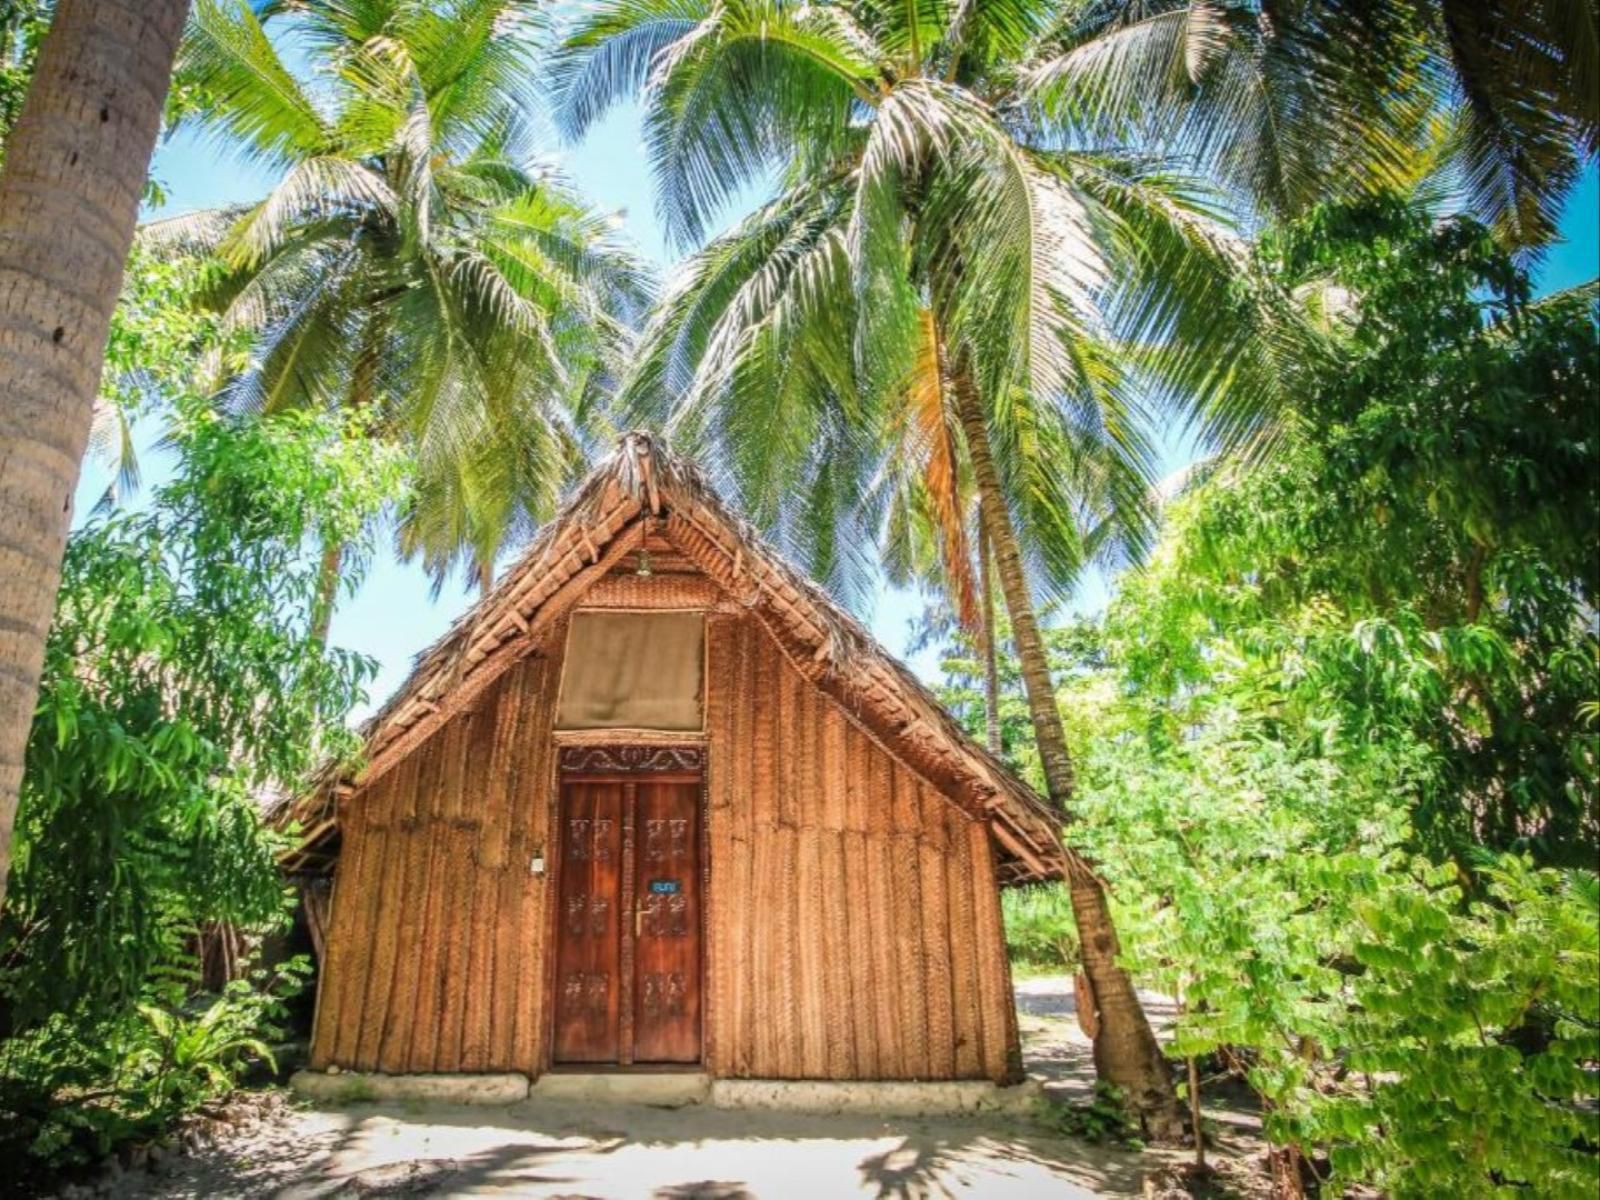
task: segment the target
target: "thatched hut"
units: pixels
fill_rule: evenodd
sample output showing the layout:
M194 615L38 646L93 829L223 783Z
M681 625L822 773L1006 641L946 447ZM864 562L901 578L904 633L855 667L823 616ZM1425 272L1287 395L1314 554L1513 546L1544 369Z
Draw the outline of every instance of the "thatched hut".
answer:
M304 831L285 867L304 876L334 876L333 889L307 887L308 919L322 955L311 1065L398 1073L517 1071L533 1076L570 1064L697 1064L712 1078L1004 1081L1016 1072L1017 1040L998 900L1001 885L1064 875L1055 823L1039 798L958 727L927 690L817 587L800 576L719 500L699 472L647 435L629 434L496 587L419 660L410 679L366 728L366 765L352 777L330 777L278 813Z

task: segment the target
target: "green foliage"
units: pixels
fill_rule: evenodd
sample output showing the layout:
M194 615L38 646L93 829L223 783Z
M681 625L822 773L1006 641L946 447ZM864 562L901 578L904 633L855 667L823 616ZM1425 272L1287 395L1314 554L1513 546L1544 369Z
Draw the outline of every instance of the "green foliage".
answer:
M4 162L5 143L21 109L36 62L40 43L49 21L48 5L42 0L0 0L0 165Z
M1600 373L1592 290L1529 303L1524 279L1479 227L1376 204L1322 212L1265 240L1263 256L1324 328L1329 354L1261 460L1207 467L1166 512L1164 537L1146 569L1124 575L1103 623L1056 645L1061 697L1083 753L1070 838L1097 859L1111 884L1127 963L1144 983L1179 998L1174 1054L1219 1059L1257 1091L1273 1143L1332 1163L1334 1185L1367 1184L1397 1196L1484 1195L1509 1185L1547 1196L1593 1195L1600 1178L1600 888L1592 871L1597 851L1595 561Z
M1062 885L1051 884L1032 887L1010 889L1002 894L1002 910L1007 951L1012 962L1023 969L1058 974L1076 970L1080 947L1069 898Z
M281 999L304 972L299 966L259 986L235 984L220 999L193 996L196 936L216 922L255 936L285 923L289 903L273 857L281 842L262 825L260 802L301 785L312 767L356 748L343 719L374 668L368 659L322 646L311 630L322 543L336 537L350 545L354 585L373 515L400 495L404 463L359 423L296 412L240 425L198 402L183 401L170 437L178 458L177 472L142 512L118 511L94 517L70 537L25 764L7 902L0 924L0 1102L12 1149L57 1166L90 1158L129 1138L143 1138L231 1086L239 1070L260 1059Z
M1595 1063L1600 1062L1600 889L1593 874L1540 871L1513 857L1483 870L1482 900L1465 900L1453 889L1410 888L1358 901L1359 930L1352 952L1361 969L1350 984L1351 1015L1344 1032L1348 1066L1371 1082L1363 1089L1318 1098L1309 1107L1304 1134L1334 1147L1332 1161L1339 1176L1369 1181L1397 1197L1486 1195L1501 1185L1527 1184L1540 1197L1592 1197L1600 1180L1600 1117Z
M160 1137L177 1119L232 1091L245 1073L260 1064L275 1067L268 1042L282 1037L287 1002L301 989L311 970L308 961L301 957L284 963L273 973L257 970L249 978L232 981L218 997L193 992L192 980L182 971L165 971L146 981L138 1003L84 1025L58 1013L26 1034L0 1044L0 1110L8 1118L0 1130L0 1146L17 1172L12 1183L45 1182L55 1170L94 1162L123 1143Z
M243 428L192 409L177 432L181 468L147 513L118 513L94 519L69 540L22 787L10 894L0 935L0 980L13 1028L25 1028L51 1010L113 1008L127 1001L190 924L220 920L258 927L278 918L279 890L255 804L261 790L293 786L325 753L345 753L354 743L341 724L372 665L343 651L323 652L309 635L308 615L317 580L317 545L332 532L352 539L399 482L395 458L326 419L294 415Z
M1094 1143L1117 1142L1137 1147L1140 1143L1138 1125L1130 1117L1127 1104L1114 1086L1103 1082L1096 1082L1092 1099L1085 1103L1066 1103L1043 1097L1039 1102L1036 1116L1041 1123L1066 1136Z
M101 395L97 398L88 448L89 455L113 471L113 478L98 502L103 506L128 500L140 485L140 469L134 437L134 423L147 418L170 419L171 414L199 403L206 396L203 364L212 363L225 370L239 369L246 360L248 341L242 330L228 328L198 303L200 296L218 280L219 265L196 256L158 256L136 244L125 266L122 293L110 327L102 375Z
M1403 733L1435 749L1435 775L1416 805L1415 821L1431 852L1465 854L1475 845L1532 852L1540 861L1591 866L1600 850L1600 735L1589 706L1600 692L1600 646L1591 619L1600 585L1592 538L1600 523L1600 449L1592 433L1600 419L1600 356L1596 350L1596 292L1592 286L1530 305L1525 279L1479 227L1461 221L1431 225L1421 213L1380 202L1352 210L1330 209L1268 241L1265 253L1284 278L1323 311L1338 351L1282 434L1280 455L1260 470L1229 470L1172 518L1186 529L1172 539L1169 581L1140 618L1179 636L1154 638L1128 630L1127 660L1137 686L1173 694L1212 670L1209 637L1251 641L1239 650L1286 671L1284 694L1290 704L1333 704L1341 733L1357 741Z

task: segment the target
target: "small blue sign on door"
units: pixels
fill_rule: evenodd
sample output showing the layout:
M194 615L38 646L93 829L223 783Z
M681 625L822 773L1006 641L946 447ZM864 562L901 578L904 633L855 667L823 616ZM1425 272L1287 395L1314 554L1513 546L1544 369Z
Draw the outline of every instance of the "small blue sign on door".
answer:
M649 891L654 894L675 894L679 892L679 884L677 880L650 880Z

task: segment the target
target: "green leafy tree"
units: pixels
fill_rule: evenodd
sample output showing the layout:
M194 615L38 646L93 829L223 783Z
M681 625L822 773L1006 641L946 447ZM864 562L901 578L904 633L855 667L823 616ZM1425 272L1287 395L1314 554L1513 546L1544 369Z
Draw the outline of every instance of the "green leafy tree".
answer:
M1173 1049L1187 1057L1219 1056L1261 1095L1279 1192L1295 1196L1324 1155L1338 1182L1377 1185L1396 1195L1485 1194L1507 1185L1555 1196L1590 1195L1597 1184L1600 1000L1594 695L1600 694L1600 655L1593 626L1597 356L1593 289L1531 303L1523 277L1481 225L1431 221L1404 205L1324 210L1268 241L1263 252L1326 324L1333 352L1283 429L1276 457L1254 470L1215 469L1168 509L1164 538L1146 569L1123 576L1100 637L1073 651L1063 674L1070 725L1086 732L1085 786L1071 831L1112 880L1132 969L1183 1001Z
M1415 737L1439 754L1438 783L1423 794L1416 825L1433 853L1465 855L1476 845L1531 852L1542 862L1589 866L1600 846L1600 804L1594 779L1600 762L1593 699L1600 691L1600 652L1592 622L1599 581L1592 531L1600 525L1600 467L1592 434L1600 414L1594 285L1531 303L1526 279L1475 223L1432 223L1414 208L1380 203L1319 213L1265 247L1286 278L1322 310L1340 350L1299 409L1281 457L1260 471L1222 473L1175 553L1186 584L1168 621L1195 637L1191 649L1175 653L1176 639L1151 639L1149 653L1132 661L1150 685L1176 692L1203 663L1204 637L1212 628L1249 627L1271 636L1314 694L1344 698L1342 718L1359 737ZM1319 618L1331 608L1339 617L1332 630Z
M1600 1043L1600 989L1596 975L1600 906L1593 875L1533 869L1514 857L1480 862L1472 880L1415 854L1411 813L1433 770L1432 753L1397 732L1377 743L1345 738L1326 707L1286 721L1282 674L1271 660L1253 660L1242 636L1207 645L1220 664L1214 679L1194 685L1181 741L1151 740L1148 696L1120 700L1117 673L1078 686L1071 711L1098 734L1085 761L1084 817L1074 830L1106 865L1133 969L1182 1003L1171 1050L1184 1057L1219 1062L1245 1080L1261 1099L1276 1193L1299 1196L1323 1161L1334 1185L1366 1183L1398 1196L1487 1195L1508 1184L1552 1196L1590 1195L1600 1178L1594 1105L1600 1083L1591 1066Z
M239 370L247 363L250 346L247 332L236 330L225 332L217 315L199 304L199 297L218 275L221 265L197 256L155 255L135 244L126 266L122 296L111 320L100 393L96 399L87 455L111 475L97 505L106 507L129 500L142 484L137 428L141 421L171 421L174 415L205 397L197 363L207 358L230 369Z
M1353 953L1362 970L1350 987L1351 1009L1344 1034L1349 1066L1372 1081L1367 1089L1316 1099L1311 1105L1306 1130L1332 1147L1331 1163L1338 1177L1368 1181L1397 1197L1498 1195L1520 1185L1541 1196L1581 1198L1600 1188L1600 1121L1593 1110L1600 1088L1594 1065L1600 1052L1600 886L1591 872L1535 871L1513 856L1481 869L1480 897L1463 902L1448 886L1415 886L1397 895L1357 902L1362 931ZM1541 1030L1529 1039L1530 1020Z
M553 170L535 167L526 111L532 107L534 5L523 0L393 0L360 6L321 1L253 7L241 0L198 0L176 72L188 102L182 120L284 175L266 199L240 210L198 213L146 227L148 245L213 249L228 269L208 295L226 328L248 330L255 342L249 368L227 376L222 398L232 411L371 410L373 434L405 446L415 461L413 497L401 516L399 540L440 581L459 565L486 588L499 550L544 519L587 451L582 429L630 340L629 325L651 294L646 272L620 242L610 218L586 208ZM316 87L289 68L270 32L282 25L310 57ZM341 547L329 546L322 628L331 610Z
M261 798L300 786L313 767L356 746L343 720L374 668L368 659L323 647L312 629L323 542L334 538L359 547L374 512L397 499L404 461L358 423L296 412L242 425L191 401L174 430L178 470L143 512L116 511L93 517L69 542L30 740L18 816L12 883L0 921L0 1103L9 1151L60 1161L102 1152L125 1137L148 1133L227 1086L257 1048L251 1040L281 991L192 1003L194 933L222 921L256 934L281 924L289 910L274 859L279 840L263 827Z
M319 649L309 627L318 570L314 542L332 537L355 541L374 510L393 498L401 470L394 454L369 445L359 426L343 429L324 418L290 415L243 427L191 407L177 433L181 461L176 479L159 490L149 511L94 517L69 543L60 602L47 647L45 678L31 736L19 817L15 872L0 943L7 1012L12 1028L24 1028L53 1011L112 1007L127 1000L165 952L180 924L221 919L255 927L277 918L281 892L255 805L263 789L292 787L325 755L347 752L353 741L341 722L373 667L349 652Z

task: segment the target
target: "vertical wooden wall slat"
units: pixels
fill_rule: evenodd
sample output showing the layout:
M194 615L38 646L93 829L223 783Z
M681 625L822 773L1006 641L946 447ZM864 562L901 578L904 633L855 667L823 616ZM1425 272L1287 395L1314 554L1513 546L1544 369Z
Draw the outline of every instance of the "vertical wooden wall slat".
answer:
M384 834L379 827L387 790L381 780L360 799L362 814L360 836L364 843L360 858L360 871L350 892L355 909L351 943L347 960L349 967L344 985L341 1016L333 1051L333 1060L343 1066L355 1066L371 962L371 931L380 893L378 886Z
M417 810L428 844L424 891L417 899L424 907L416 966L417 986L413 1001L414 1013L408 1071L427 1072L442 1069L437 1059L437 1040L444 955L444 949L453 932L447 902L450 848L441 815L449 761L448 727L434 734L416 753L428 756L420 776Z
M460 1070L465 995L462 985L466 953L472 938L470 895L471 874L471 833L460 824L466 793L467 762L471 754L476 714L465 711L449 724L445 781L440 793L442 825L440 835L449 847L443 887L449 933L440 952L440 972L438 978L439 1012L435 1058L440 1070Z
M796 829L800 823L797 800L796 771L803 746L799 731L800 719L798 711L798 680L795 673L784 663L769 653L775 678L776 718L774 722L776 754L776 798L775 825Z
M488 1063L492 998L494 990L494 948L498 923L498 878L504 862L492 867L487 861L486 845L498 838L498 832L490 825L489 796L493 788L492 771L497 765L492 745L479 744L469 756L463 820L470 840L470 922L472 930L464 975L460 980L465 999L460 1062L465 1071L483 1071ZM481 739L494 737L500 727L493 694L487 698L475 722Z
M773 902L776 848L770 829L757 826L753 838L752 911L757 915L750 920L751 952L747 978L751 999L751 1074L759 1078L778 1075L779 1065L777 1045L779 1020L776 1011L780 1001L776 986L776 975L770 968L770 948L774 939Z
M872 1008L876 1028L880 1074L885 1079L906 1078L910 1073L904 1048L900 999L901 970L896 953L894 933L897 917L892 879L894 850L887 836L870 837L866 840L872 938L868 950L873 962L874 1001Z
M505 866L510 851L511 827L509 816L510 792L520 700L518 667L514 667L489 689L483 708L486 728L493 731L490 745L478 749L489 761L481 816L482 834L479 845L480 863L487 869L498 870Z
M706 1064L709 1074L733 1075L738 979L740 969L735 936L740 924L736 914L744 899L739 895L734 804L737 742L727 737L715 737L708 746L707 800L711 825L710 862L724 863L724 874L710 876L705 922L715 970L709 972L709 1001L704 1018L710 1041ZM708 679L706 729L732 732L737 726L738 712L734 701L738 668L738 621L729 614L718 614L708 619L709 652L713 665Z
M399 1027L408 1021L411 1009L407 983L409 968L410 941L414 940L417 910L413 857L415 847L419 841L415 816L417 781L420 763L415 755L395 767L389 839L391 844L388 870L396 877L397 901L386 920L392 924L392 930L381 931L384 936L392 935L393 942L386 1010L375 1053L378 1069L387 1071L404 1070L403 1048L397 1062L395 1052Z
M820 914L825 960L825 989L827 1050L825 1068L828 1078L854 1078L858 1076L856 1041L859 1009L851 978L851 964L861 953L855 940L845 879L844 840L847 835L836 827L821 831L817 836L820 842L822 910Z
M408 796L405 771L397 769L385 778L389 785L381 798L390 818L380 837L383 848L378 907L372 927L372 955L356 1061L365 1070L379 1067L386 1025L389 1019L400 928L407 899L404 876L407 830L395 810L403 806Z
M919 848L915 837L899 834L891 838L890 861L893 902L893 942L898 975L900 1006L900 1038L902 1042L905 1077L913 1079L929 1078L928 1025L922 939L921 870ZM897 803L908 785L904 777L896 779L895 790Z
M319 986L322 992L318 1012L318 1025L314 1033L312 1064L318 1070L337 1063L338 1032L344 1022L345 996L360 969L354 959L359 942L356 927L360 905L360 876L362 859L365 853L365 840L362 834L363 808L346 801L349 806L343 815L342 850L338 866L327 947L327 960Z
M955 1074L955 1030L951 978L956 939L949 928L945 868L949 850L945 832L945 811L951 806L931 788L924 784L920 788L923 832L918 844L921 904L922 962L928 1050L927 1072L931 1078L949 1078Z
M1013 1023L1007 1015L1013 1008L1004 953L1003 927L998 892L993 881L992 852L989 836L981 823L973 822L968 831L971 853L976 935L973 940L979 960L978 980L983 1028L984 1075L998 1081L1006 1075L1010 1033Z
M863 832L848 830L842 834L842 896L847 915L848 943L847 963L851 1001L851 1021L856 1077L868 1079L882 1078L884 1073L880 1065L879 1033L875 1009L873 934L873 916L870 904L870 871L867 840Z
M948 911L947 924L953 935L951 942L953 957L951 980L955 1035L954 1070L959 1077L974 1078L984 1075L983 1035L978 978L979 967L970 844L968 833L969 819L953 810L947 814L949 850L945 862Z
M800 1057L797 1074L806 1078L825 1077L828 1073L829 1024L848 1018L848 1014L832 1012L825 986L826 942L833 940L834 932L825 928L819 838L821 833L813 828L803 828L794 835L797 843L796 880L794 903L797 918L798 982L796 997L800 1018Z
M375 847L379 862L379 873L374 885L375 905L371 922L366 974L366 990L362 1001L352 1062L357 1069L371 1070L377 1067L393 978L398 911L396 831L386 828L375 834Z
M734 761L734 794L730 799L734 830L733 843L736 904L725 910L733 927L728 937L734 948L727 969L732 976L731 1070L740 1077L753 1074L754 991L750 976L753 966L753 930L755 846L753 790L755 773L754 728L750 706L745 701L758 681L753 624L748 618L737 621L737 703L730 705L731 730L722 740L727 741ZM727 870L727 864L713 860L713 879L719 867Z
M529 665L526 695L535 698L532 713L526 703L520 720L523 746L513 814L534 842L544 845L547 861L554 850L555 827L551 816L555 798L554 747L551 738L565 644L565 622L560 622L550 637L551 654ZM513 1054L518 1069L536 1075L545 1067L547 1046L543 1026L546 979L547 902L554 887L554 876L548 872L541 880L524 873L517 918L520 954L516 974L517 998Z
M485 1054L485 1070L497 1071L512 1070L512 1040L516 986L516 956L519 933L517 923L521 880L530 876L534 844L523 830L513 828L513 797L519 778L520 721L523 708L523 681L526 663L518 663L502 677L496 704L496 737L484 834L487 862L499 861L494 873L492 909L495 923L492 941L491 973L494 982L489 1005L489 1033Z
M750 655L753 669L753 690L750 694L752 771L748 801L752 810L753 835L759 838L777 822L775 743L779 722L773 718L779 708L775 656L769 651L770 639L759 633L751 637Z
M803 1072L796 953L796 912L798 901L798 834L793 828L779 827L771 832L775 897L770 911L772 935L767 969L777 982L777 991L771 1016L776 1018L776 1075L781 1078L800 1078Z
M423 932L427 873L430 860L429 827L413 822L403 835L405 844L404 886L394 981L391 997L391 1016L386 1028L380 1052L380 1069L392 1073L402 1073L408 1069L416 1016L416 997L420 981L417 968ZM413 770L410 776L410 802L415 800L419 771Z

